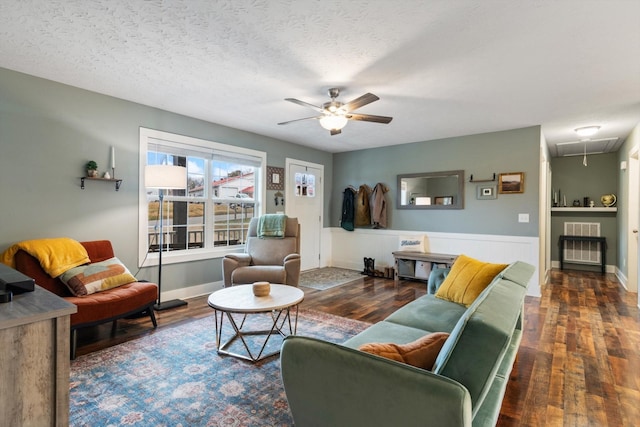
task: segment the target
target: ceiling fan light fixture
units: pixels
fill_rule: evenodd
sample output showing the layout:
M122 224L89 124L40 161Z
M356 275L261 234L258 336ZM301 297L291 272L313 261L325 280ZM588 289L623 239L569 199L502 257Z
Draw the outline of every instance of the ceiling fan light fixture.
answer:
M576 128L575 131L579 136L586 137L591 136L597 133L600 128L600 126L588 126L584 127Z
M348 121L348 120L344 115L332 114L324 114L319 120L320 124L324 129L329 130L339 130L345 127Z

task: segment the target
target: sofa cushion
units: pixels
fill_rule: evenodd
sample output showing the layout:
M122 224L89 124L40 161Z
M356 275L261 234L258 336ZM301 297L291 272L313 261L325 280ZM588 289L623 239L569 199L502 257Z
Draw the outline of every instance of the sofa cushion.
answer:
M251 284L258 281L267 281L276 284L286 284L286 269L281 265L263 265L259 266L248 266L236 268L232 273L232 284Z
M69 289L74 296L83 296L110 289L137 281L123 263L117 257L113 257L104 261L84 265L72 268L61 275L60 279Z
M415 328L430 332L450 332L455 326L462 315L466 310L464 306L452 302L437 298L433 295L425 295L397 310L386 318L385 321Z
M467 307L472 304L477 297L508 264L495 264L483 262L460 254L453 265L450 272L436 293L436 297L461 304Z
M371 343L360 346L359 350L424 369L431 370L438 354L449 334L441 332L435 332L424 336L412 342L406 344L384 343Z
M362 345L369 343L380 342L391 342L399 344L405 344L416 340L424 336L425 334L437 331L419 329L385 321L381 321L373 325L342 343L343 345L356 350Z
M78 309L77 313L71 315L71 328L101 323L106 320L118 318L128 314L132 314L140 311L145 307L151 306L157 299L158 291L158 287L155 283L145 282L133 282L110 290L106 292L98 292L90 295L79 297L67 297L66 300L76 305Z

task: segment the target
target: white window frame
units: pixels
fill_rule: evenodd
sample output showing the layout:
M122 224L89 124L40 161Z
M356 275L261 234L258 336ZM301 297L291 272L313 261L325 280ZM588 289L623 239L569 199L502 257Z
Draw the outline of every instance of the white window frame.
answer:
M140 127L139 150L139 212L138 231L139 235L138 248L138 267L144 267L158 265L158 252L148 253L148 202L146 189L144 181L144 173L147 160L147 155L149 144L149 139L157 139L189 145L199 148L212 151L216 149L243 155L253 156L261 159L261 164L254 188L254 200L257 207L255 216L263 215L265 211L266 179L266 152L216 142L152 129ZM244 249L244 245L209 247L163 252L162 257L163 264L172 264L221 257L228 253L237 252ZM207 234L211 234L213 225L209 219L205 219L207 226ZM185 200L194 201L186 196Z

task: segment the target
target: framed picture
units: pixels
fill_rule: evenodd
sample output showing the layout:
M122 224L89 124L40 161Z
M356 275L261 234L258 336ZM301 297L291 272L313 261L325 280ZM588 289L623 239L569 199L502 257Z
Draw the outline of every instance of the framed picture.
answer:
M524 172L510 172L508 173L499 173L499 194L524 193Z
M453 197L451 196L443 196L441 197L435 197L434 200L434 204L437 205L452 205L453 203Z
M273 190L284 191L284 168L269 166L267 166L267 190Z
M476 197L478 200L482 200L497 199L497 185L476 185Z

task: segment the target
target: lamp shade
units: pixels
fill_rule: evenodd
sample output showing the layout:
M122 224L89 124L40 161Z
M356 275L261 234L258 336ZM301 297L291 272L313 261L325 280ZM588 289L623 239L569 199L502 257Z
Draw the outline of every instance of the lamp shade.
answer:
M145 188L172 189L182 189L186 188L187 182L187 171L186 167L170 165L147 165L145 168Z

